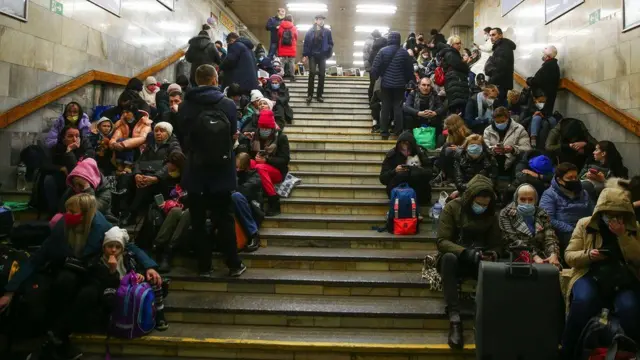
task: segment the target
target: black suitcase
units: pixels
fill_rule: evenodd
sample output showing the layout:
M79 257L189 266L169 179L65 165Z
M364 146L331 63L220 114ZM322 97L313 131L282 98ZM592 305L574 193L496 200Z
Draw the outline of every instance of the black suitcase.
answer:
M475 326L476 360L553 360L558 358L558 348L564 316L564 304L561 293L558 268L549 264L506 263L482 262L480 266L476 294L476 317Z

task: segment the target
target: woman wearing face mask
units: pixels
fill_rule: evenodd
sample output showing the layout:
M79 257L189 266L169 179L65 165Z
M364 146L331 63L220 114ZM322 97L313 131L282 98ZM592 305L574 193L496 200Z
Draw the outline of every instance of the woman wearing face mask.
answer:
M274 74L269 79L265 85L263 91L265 97L274 103L273 109L277 124L291 124L293 119L293 111L289 103L290 97L289 90L280 75ZM284 131L284 126L280 128Z
M467 278L477 278L479 261L497 261L502 255L505 243L501 233L496 212L496 195L493 189L493 181L481 175L476 175L468 183L467 191L460 197L447 203L441 212L437 234L438 266L442 279L443 291L450 323L448 343L452 349L462 349L464 345L458 290L459 280Z
M272 111L267 109L261 110L256 130L245 134L241 140L243 144L239 145L238 152L239 153L245 150L252 156L251 165L251 169L256 169L262 181L263 189L267 197L268 208L266 214L268 216L274 216L280 214L280 202L279 197L276 192L274 184L282 182L289 170L288 166L290 159L290 148L288 138L280 129L277 125ZM250 131L254 129L247 129Z
M434 186L444 186L453 181L454 177L454 167L455 155L459 148L461 148L469 135L471 135L471 130L468 129L463 119L459 116L454 114L446 118L444 122L444 127L446 130L446 139L445 143L442 147L440 154L438 167L442 169L439 175L430 183Z
M528 184L522 184L516 190L512 202L500 211L500 227L502 231L502 235L507 246L528 246L532 251L519 255L526 258L520 259L527 262L544 263L549 263L558 266L560 265L559 257L560 251L558 240L552 227L548 214L542 209L537 206L538 194L535 188Z
M64 212L66 201L75 194L84 193L90 194L96 197L97 205L97 210L106 216L111 214L111 193L112 189L108 188L104 177L98 168L96 161L90 157L79 162L76 166L69 174L66 180L67 188L62 196L59 208L60 213Z
M481 92L479 92L471 96L467 102L464 117L467 126L475 132L475 133L482 134L487 126L489 125L493 117L494 103L499 94L498 88L494 85L491 84L484 87Z
M88 115L83 110L79 103L75 102L70 102L65 107L63 112L53 124L45 140L45 143L48 148L53 148L56 144L60 136L60 132L66 127L72 127L79 130L81 138L89 136L91 124Z
M531 149L528 133L524 127L511 119L508 110L502 106L494 110L493 119L493 123L484 130L484 142L494 155L498 164L500 176L507 176L512 180L514 176L514 167L520 154L527 152Z
M579 219L565 252L566 261L573 271L565 296L568 312L562 342L563 352L568 355L573 354L576 344L585 325L604 308L611 309L616 315L625 334L636 341L640 340L640 238L632 204L625 190L607 187L602 191L592 215Z
M421 147L418 146L414 137L411 132L403 132L398 139L395 147L389 151L386 155L382 165L379 178L381 183L386 186L387 195L390 196L392 190L402 183L406 183L416 191L418 204L429 204L431 197L431 189L430 182L432 174L428 157Z
M484 144L482 136L475 134L469 136L456 154L454 162L454 180L457 191L452 194L452 198L464 193L468 186L468 182L475 176L479 174L489 178L494 184L497 178L498 170L496 161Z
M545 94L542 90L535 88L532 92L533 100L529 105L528 109L523 112L521 124L525 127L529 129L531 147L543 150L547 139L551 130L557 125L556 119L552 116L547 116L542 110L544 109L547 99ZM529 114L534 114L530 116Z
M540 202L540 208L544 209L551 218L551 224L559 240L562 252L565 249L579 219L589 216L593 210L593 204L590 199L588 194L582 187L581 183L578 179L577 167L571 163L561 163L556 167L555 176L551 183L551 187L543 192Z
M0 298L0 310L9 305L15 292L20 290L23 284L33 273L42 269L47 264L53 278L49 297L48 310L50 328L47 339L40 350L31 356L46 355L56 359L76 359L82 356L82 352L71 344L69 337L72 331L83 331L91 320L100 314L98 300L101 295L98 285L86 272L87 261L102 253L102 245L105 234L112 226L96 208L96 201L93 195L82 193L71 197L65 204L66 210L63 220L58 222L40 248L19 268L5 288L5 295ZM148 280L160 278L154 269L157 265L142 251L133 244L127 244L126 249L134 253L142 268L147 269L145 276Z
M160 90L157 80L152 76L150 76L145 79L144 83L144 87L140 94L140 95L150 107L156 107L156 95Z
M623 164L623 160L614 143L607 141L599 141L593 152L593 160L586 163L579 174L579 178L582 182L583 187L589 194L594 201L598 198L598 196L604 187L606 180L611 177L624 178L629 178L628 170Z

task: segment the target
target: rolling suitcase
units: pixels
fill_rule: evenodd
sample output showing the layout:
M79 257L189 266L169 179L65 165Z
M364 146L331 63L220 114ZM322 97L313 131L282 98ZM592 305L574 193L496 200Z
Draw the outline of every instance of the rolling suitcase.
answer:
M476 359L481 360L554 360L558 358L558 348L564 317L564 304L561 293L558 268L549 264L506 263L482 262L480 266L476 295L476 316L475 327Z

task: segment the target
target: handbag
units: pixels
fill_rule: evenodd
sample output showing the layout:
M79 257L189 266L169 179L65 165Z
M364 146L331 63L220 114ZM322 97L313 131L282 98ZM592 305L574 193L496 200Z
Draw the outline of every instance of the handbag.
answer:
M425 149L430 150L434 150L436 147L436 129L433 127L421 127L413 129L413 134L416 141L418 145Z

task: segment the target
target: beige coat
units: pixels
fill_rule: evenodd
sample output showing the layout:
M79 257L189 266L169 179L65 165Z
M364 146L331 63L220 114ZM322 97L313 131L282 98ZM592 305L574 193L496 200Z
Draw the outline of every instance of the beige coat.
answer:
M565 252L565 260L571 268L569 284L565 294L565 298L568 309L571 290L576 281L587 273L592 263L589 257L589 251L593 248L601 248L603 243L602 237L599 232L599 220L603 211L613 211L625 213L624 217L626 232L623 236L618 238L619 245L624 258L633 274L640 280L640 237L633 207L627 193L621 189L611 188L605 188L600 195L592 216L579 219Z

